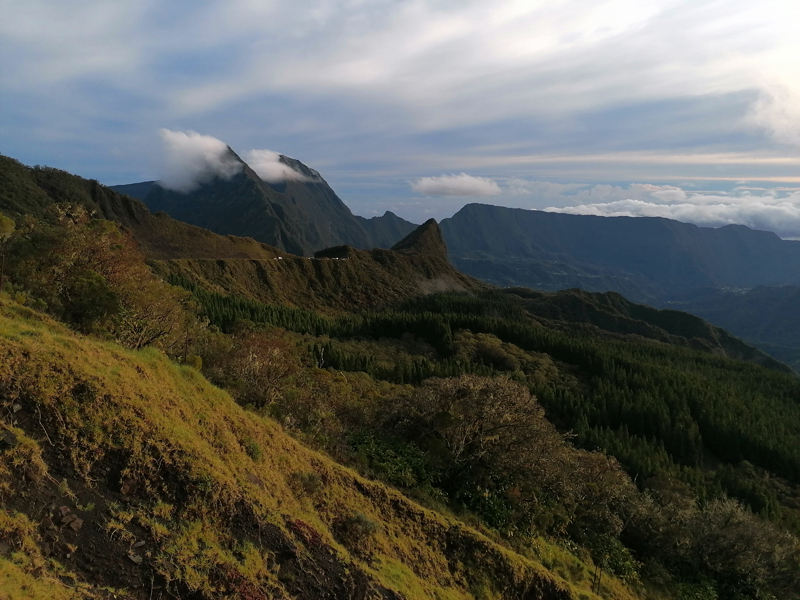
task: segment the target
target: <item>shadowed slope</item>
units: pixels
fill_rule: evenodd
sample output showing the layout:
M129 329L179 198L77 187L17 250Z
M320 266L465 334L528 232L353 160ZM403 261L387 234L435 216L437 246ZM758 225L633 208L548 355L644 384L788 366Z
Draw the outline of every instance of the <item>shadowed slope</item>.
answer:
M650 301L707 285L753 286L800 282L800 242L780 240L774 233L752 230L738 224L712 229L660 218L603 217L561 214L474 204L469 204L451 218L442 221L441 227L455 264L464 271L496 284L523 286L551 290L578 287L592 291L617 291L637 301Z
M368 219L359 216L355 217L370 236L373 247L382 248L390 248L401 239L412 232L418 226L401 218L390 211L386 211L383 216Z
M322 248L344 243L363 248L371 247L370 237L356 218L320 175L297 160L281 156L281 162L297 174L297 178L278 183L265 182L229 148L230 157L241 164L241 171L228 180L218 178L187 193L174 192L155 184L143 200L152 211L164 211L176 219L202 227L223 235L247 236L294 254L309 255Z
M433 256L447 260L447 247L445 243L439 226L434 219L430 219L420 226L394 245L391 249L404 254L413 255L417 254L424 255Z

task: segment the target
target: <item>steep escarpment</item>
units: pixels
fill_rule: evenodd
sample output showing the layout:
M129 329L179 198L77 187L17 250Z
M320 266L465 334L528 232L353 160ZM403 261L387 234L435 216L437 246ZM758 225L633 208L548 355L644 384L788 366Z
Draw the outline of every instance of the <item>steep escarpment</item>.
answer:
M370 235L319 173L294 158L279 156L280 165L294 175L278 182L262 180L238 155L228 148L229 159L241 166L240 172L228 179L217 178L188 192L172 191L155 183L142 199L153 212L165 211L173 218L205 228L219 234L250 237L296 255L310 255L323 248L343 244L367 249L379 244L373 242ZM141 192L146 188L126 186L118 188ZM394 223L387 228L378 226L384 239Z
M549 290L579 287L591 291L616 291L636 301L651 302L704 286L739 286L774 285L800 282L800 242L780 240L773 232L757 231L737 225L713 229L661 218L604 217L553 213L475 204L470 204L442 223L442 229L455 264L463 271L496 284L523 286Z

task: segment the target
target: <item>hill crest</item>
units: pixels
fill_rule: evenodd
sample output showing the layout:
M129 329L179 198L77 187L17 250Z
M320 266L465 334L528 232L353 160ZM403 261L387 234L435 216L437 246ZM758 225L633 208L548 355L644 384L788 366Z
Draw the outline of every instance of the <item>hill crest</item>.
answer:
M419 254L441 258L447 260L448 256L447 247L443 237L441 229L435 219L429 219L393 246L392 250L406 254Z

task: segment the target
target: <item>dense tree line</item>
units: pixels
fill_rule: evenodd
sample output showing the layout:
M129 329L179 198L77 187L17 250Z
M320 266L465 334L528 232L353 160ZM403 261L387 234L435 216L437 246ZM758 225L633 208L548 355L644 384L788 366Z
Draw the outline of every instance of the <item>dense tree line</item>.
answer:
M195 294L211 321L226 330L240 318L330 339L398 339L409 333L428 342L436 351L436 357L405 356L390 367L380 366L369 352L340 348L330 341L311 345L319 365L345 371L362 371L380 380L417 385L429 377L450 377L466 374L490 375L515 369L500 357L474 356L469 359L457 356L455 333L464 330L479 334L487 334L530 353L543 353L578 370L580 383L568 386L557 380L538 380L520 373L556 424L577 434L577 442L587 449L600 448L619 457L631 475L642 481L667 467L705 496L720 488L749 504L755 511L774 516L781 511L773 493L753 478L746 484L730 477L707 481L703 474L703 452L709 452L731 466L744 460L798 483L800 475L800 380L791 375L681 346L611 335L604 337L535 320L526 313L518 299L498 291L478 295L438 294L425 296L395 308L329 319L301 309L282 307L196 290Z

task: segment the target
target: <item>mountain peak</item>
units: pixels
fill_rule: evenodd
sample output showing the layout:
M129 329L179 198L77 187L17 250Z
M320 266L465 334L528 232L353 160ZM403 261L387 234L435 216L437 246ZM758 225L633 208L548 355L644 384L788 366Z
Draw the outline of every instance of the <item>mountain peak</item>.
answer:
M392 250L407 254L423 254L431 256L438 256L447 260L447 248L443 238L441 230L435 219L429 219L392 247Z

